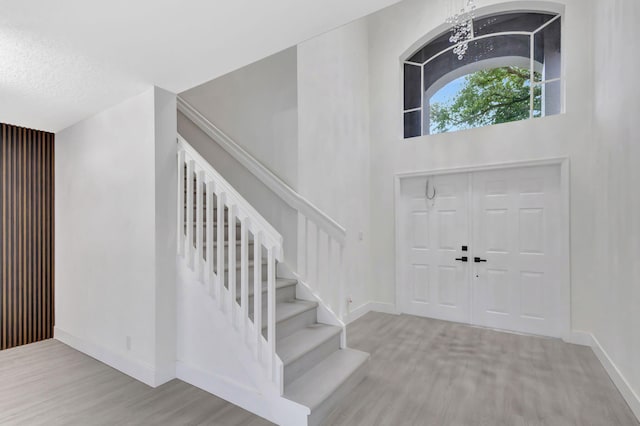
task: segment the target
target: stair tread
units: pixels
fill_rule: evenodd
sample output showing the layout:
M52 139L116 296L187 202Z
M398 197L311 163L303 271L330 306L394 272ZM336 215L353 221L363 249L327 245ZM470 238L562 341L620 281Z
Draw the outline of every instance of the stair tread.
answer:
M281 278L276 278L276 290L296 285L299 282L295 279ZM268 281L262 281L262 291L263 293L267 292L268 288ZM248 292L249 297L253 296L254 292L254 287L250 282ZM240 283L237 286L237 295L238 293L237 300L239 301L241 297L240 294Z
M312 412L318 407L328 398L358 370L369 358L370 354L349 348L336 351L285 388L284 396L288 399L310 408Z
M253 239L249 240L248 239L247 244L253 247L254 243ZM238 239L235 245L240 248L241 244L241 240ZM229 240L225 240L224 242L224 246L227 247L229 246ZM217 247L217 242L214 238L214 242L213 246L216 247ZM204 245L206 245L205 243Z
M318 323L304 328L288 336L277 342L277 346L276 351L282 360L285 366L299 359L304 355L340 333L341 327Z

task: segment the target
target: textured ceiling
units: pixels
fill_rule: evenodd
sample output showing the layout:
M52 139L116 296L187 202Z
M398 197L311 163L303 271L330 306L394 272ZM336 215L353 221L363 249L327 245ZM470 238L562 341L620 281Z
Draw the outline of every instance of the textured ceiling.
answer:
M178 93L319 34L392 4L399 0L173 0L121 0L99 1L75 0L0 0L0 121L55 132L139 93L153 85Z

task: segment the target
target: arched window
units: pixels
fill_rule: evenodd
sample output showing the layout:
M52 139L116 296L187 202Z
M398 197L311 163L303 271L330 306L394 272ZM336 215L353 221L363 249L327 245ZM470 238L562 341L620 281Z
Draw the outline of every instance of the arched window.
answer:
M451 31L444 33L429 42L411 55L404 63L404 137L409 138L557 114L561 112L561 22L560 15L549 13L511 12L476 18L473 25L473 39L469 42L466 54L461 59L452 52L456 46L449 41Z

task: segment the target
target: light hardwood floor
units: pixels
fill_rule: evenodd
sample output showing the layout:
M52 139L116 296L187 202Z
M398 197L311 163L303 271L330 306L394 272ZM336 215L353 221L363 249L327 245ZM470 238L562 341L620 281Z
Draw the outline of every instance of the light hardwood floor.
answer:
M557 340L515 335L422 318L370 313L348 327L350 346L371 353L369 376L349 395L327 421L327 425L360 426L378 425L471 426L569 425L582 426L637 426L638 422L590 349L567 344ZM0 353L0 425L236 425L259 426L270 423L207 393L177 380L156 389L152 389L58 342L50 340Z
M441 321L402 315L398 316L370 313L348 327L349 346L371 353L370 374L330 417L327 424L342 425L505 426L545 425L552 426L637 426L638 422L591 349L564 343L560 340L510 334Z
M178 380L171 381L155 390L55 340L48 340L18 348L0 352L0 425L69 425L86 426L109 425L166 425L263 426L271 423L206 392Z

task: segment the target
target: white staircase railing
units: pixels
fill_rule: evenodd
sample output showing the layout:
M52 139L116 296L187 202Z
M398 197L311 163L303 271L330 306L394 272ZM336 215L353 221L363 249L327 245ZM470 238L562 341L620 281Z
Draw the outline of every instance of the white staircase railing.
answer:
M298 212L298 273L291 271L298 279L303 288L314 298L320 302L319 318L326 322L333 322L344 327L344 320L347 314L346 275L343 262L346 240L346 231L343 227L313 204L299 194L210 121L195 108L183 99L178 96L178 110L194 123L199 128L286 203Z
M343 264L345 244L345 235L337 234L330 229L313 220L299 210L298 215L298 271L297 276L300 283L321 303L323 308L328 310L329 315L338 320L336 325L345 326L347 299L344 279L346 275ZM325 322L332 322L330 317L321 318ZM343 347L346 342L343 338ZM322 315L321 309L318 315Z
M283 389L283 363L276 353L276 262L283 260L283 243L281 235L201 156L179 135L178 140L178 253L209 287L209 295L217 300L219 308L224 312L231 326L241 335L257 361L263 367L268 378L282 395ZM266 324L263 324L263 265L265 258L267 290ZM250 285L253 285L253 310L249 307ZM250 242L253 242L253 258L250 252ZM241 247L238 256L237 244Z

